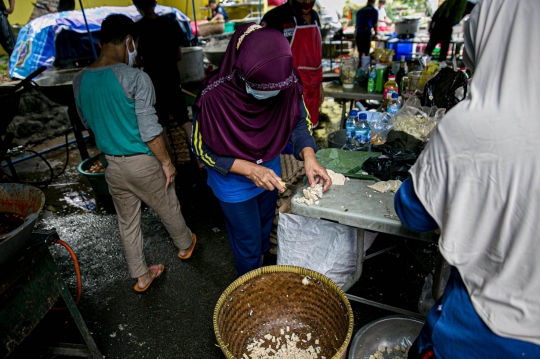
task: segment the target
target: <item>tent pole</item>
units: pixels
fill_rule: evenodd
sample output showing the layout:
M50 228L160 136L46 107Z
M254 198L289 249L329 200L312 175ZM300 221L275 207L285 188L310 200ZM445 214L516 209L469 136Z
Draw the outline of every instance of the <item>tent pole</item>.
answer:
M96 51L94 46L93 39L91 32L90 32L85 12L83 5L82 0L79 0L79 2L82 13L87 31L90 40L90 44L94 58L94 60L97 60L98 58Z
M194 18L195 30L195 39L197 45L198 43L198 36L199 34L197 22L196 13L195 3L194 0L192 0L193 18Z

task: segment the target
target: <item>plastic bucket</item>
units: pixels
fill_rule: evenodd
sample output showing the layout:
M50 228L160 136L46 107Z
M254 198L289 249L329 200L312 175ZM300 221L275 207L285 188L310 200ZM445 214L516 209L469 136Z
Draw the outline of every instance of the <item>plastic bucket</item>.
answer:
M88 180L93 190L96 195L110 195L109 188L105 178L105 173L94 173L86 172L95 162L99 160L99 155L95 155L85 160L78 166L78 170L80 174L84 175Z
M234 24L235 26L234 22L226 22L225 24L224 31L225 33L234 32Z
M347 130L343 129L338 130L338 131L330 133L327 139L329 149L330 148L342 149L344 145L345 145L347 140L346 137L346 131Z

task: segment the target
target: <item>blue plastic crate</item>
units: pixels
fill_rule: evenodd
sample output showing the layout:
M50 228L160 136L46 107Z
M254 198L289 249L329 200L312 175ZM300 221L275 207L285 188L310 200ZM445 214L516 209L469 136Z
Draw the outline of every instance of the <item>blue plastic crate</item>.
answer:
M415 44L411 42L398 42L396 48L396 56L395 58L399 60L401 56L405 56L405 59L409 60L412 59L413 51L414 46Z

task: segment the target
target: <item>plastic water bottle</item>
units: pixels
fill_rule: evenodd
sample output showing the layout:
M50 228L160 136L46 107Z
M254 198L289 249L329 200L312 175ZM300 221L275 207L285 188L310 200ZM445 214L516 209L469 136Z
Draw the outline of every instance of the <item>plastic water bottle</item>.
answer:
M355 127L358 114L358 110L351 110L346 122L346 139L347 137L346 149L350 150L354 150L355 148L354 140L355 134Z
M355 134L355 141L356 149L359 150L364 149L369 146L370 142L371 134L371 130L369 124L367 120L367 114L361 113L357 122L356 121Z
M399 96L398 93L394 93L393 92L392 97L387 107L387 112L390 114L396 115L397 113L400 109L401 108L401 104L399 100Z
M368 75L368 82L367 89L368 93L375 93L376 89L376 85L377 73L375 70L375 66L371 66Z

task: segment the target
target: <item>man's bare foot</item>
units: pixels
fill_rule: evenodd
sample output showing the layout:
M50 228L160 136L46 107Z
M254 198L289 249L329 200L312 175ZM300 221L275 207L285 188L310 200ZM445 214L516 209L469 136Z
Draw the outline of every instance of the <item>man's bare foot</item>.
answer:
M192 234L192 239L193 237L192 243L190 247L186 249L180 249L178 253L178 257L181 259L186 259L190 258L196 244L197 240L196 236L193 232Z
M151 282L160 275L161 275L164 270L164 266L161 264L157 265L155 265L149 268L148 272L142 276L138 277L138 281L137 286L139 290L147 290L144 288L148 287Z
M188 249L180 250L179 249L178 255L181 257L185 257L188 252L189 248Z

